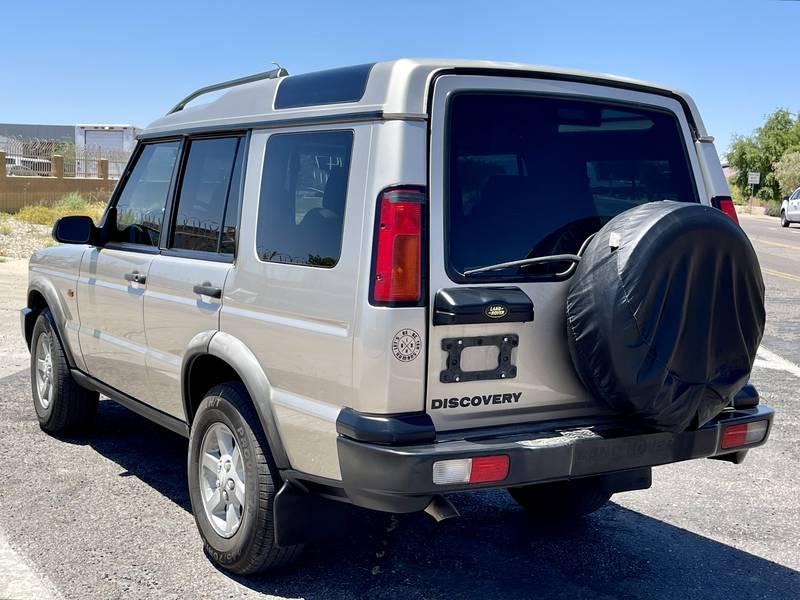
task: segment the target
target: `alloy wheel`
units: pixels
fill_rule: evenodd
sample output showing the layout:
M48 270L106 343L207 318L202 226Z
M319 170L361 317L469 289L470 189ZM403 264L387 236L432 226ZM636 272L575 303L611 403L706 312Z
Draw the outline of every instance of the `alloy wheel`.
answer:
M51 404L54 390L53 381L52 350L52 338L50 334L46 333L42 333L38 339L35 355L36 383L39 401L43 409L47 410Z
M199 477L200 493L207 518L215 532L223 538L231 538L240 527L245 509L245 476L244 465L239 445L232 431L224 423L216 422L210 426L204 435L201 446L201 454L199 464Z

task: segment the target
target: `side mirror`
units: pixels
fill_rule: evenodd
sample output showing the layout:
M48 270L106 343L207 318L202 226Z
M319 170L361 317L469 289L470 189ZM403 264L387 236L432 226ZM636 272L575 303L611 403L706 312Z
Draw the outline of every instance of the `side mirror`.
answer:
M85 244L94 243L97 237L97 230L91 217L76 215L61 217L55 222L52 232L52 237L58 242L68 244Z

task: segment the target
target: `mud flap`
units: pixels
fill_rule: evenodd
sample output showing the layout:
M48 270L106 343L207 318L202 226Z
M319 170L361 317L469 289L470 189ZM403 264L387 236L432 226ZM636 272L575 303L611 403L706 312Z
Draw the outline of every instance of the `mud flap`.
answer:
M273 512L275 541L278 546L283 547L316 542L345 536L347 528L347 518L346 507L340 503L306 491L300 485L286 480L274 499Z

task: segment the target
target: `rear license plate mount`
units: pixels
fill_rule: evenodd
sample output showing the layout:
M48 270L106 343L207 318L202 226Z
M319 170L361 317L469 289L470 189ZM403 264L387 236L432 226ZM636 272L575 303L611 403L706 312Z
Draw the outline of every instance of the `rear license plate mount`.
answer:
M511 379L516 377L517 369L512 362L512 352L519 344L519 337L515 334L504 334L500 335L446 338L441 341L442 348L447 354L447 366L440 373L440 383L456 383L483 380ZM489 347L495 346L499 350L497 368L477 371L466 371L462 369L461 357L464 349L478 346Z

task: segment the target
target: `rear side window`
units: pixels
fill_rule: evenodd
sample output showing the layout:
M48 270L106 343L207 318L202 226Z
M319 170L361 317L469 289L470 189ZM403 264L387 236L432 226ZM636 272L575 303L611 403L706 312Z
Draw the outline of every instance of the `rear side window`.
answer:
M340 258L348 179L353 138L350 130L292 134L276 134L270 137L267 144L262 178L256 243L259 258L264 261L332 268Z
M139 155L129 177L125 183L116 203L117 217L117 230L113 238L117 241L157 247L159 240L168 193L180 145L178 141L146 144Z
M239 185L241 162L239 149L243 138L237 136L191 140L189 144L182 182L176 205L171 248L194 251L233 254L238 213Z
M683 136L675 115L668 111L619 104L553 97L470 93L455 96L449 106L448 122L449 140L446 170L446 192L448 269L454 280L464 280L464 270L533 257L577 252L584 241L617 214L642 203L663 200L698 202ZM567 268L565 264L552 263L472 274L467 280L521 280L552 275Z

